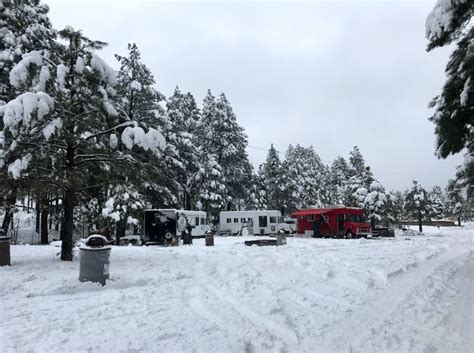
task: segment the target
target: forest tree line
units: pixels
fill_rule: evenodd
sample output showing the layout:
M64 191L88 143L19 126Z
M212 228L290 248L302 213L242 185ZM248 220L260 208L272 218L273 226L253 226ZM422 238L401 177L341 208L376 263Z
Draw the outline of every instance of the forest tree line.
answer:
M405 192L387 191L375 177L357 147L352 150L348 161L339 156L330 166L323 163L314 148L291 144L283 157L270 145L266 162L255 171L249 161L247 137L224 92L214 96L210 89L199 107L191 92L182 92L178 86L169 98L157 90L154 75L143 62L137 44L129 44L125 55L116 55L117 72L97 54L107 43L88 38L80 31L68 26L61 30L54 29L48 17L48 7L38 0L28 1L4 1L0 3L1 40L0 45L0 189L4 208L3 229L9 229L17 200L27 196L36 202L42 243L48 243L48 229L54 227L60 230L63 260L72 260L73 235L79 221L99 227L112 226L118 238L124 235L127 225L138 225L145 207L197 209L204 210L214 219L221 210L246 209L279 209L286 215L297 209L314 206L325 207L340 205L363 207L373 222L394 224L404 217L469 217L466 195L459 180L450 181L446 189L437 187L427 192L417 181Z

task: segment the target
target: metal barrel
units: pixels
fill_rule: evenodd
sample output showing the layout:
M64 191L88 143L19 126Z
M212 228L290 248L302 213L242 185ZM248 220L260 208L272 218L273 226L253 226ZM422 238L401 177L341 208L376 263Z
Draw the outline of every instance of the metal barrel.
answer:
M10 237L2 237L4 236L0 237L0 266L10 266L11 264L10 249Z
M80 248L80 269L79 280L82 282L90 281L93 282L98 282L105 286L106 280L109 279L109 271L110 259L111 247L101 249L93 248Z

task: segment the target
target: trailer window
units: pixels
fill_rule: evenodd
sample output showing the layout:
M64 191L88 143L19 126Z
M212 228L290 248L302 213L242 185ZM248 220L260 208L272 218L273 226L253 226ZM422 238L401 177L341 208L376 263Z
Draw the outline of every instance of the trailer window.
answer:
M232 221L232 219L231 218L227 218L226 221L226 223L231 223Z
M207 224L206 223L206 222L205 218L201 218L201 225Z
M234 223L238 223L239 219L238 221L238 218L234 218L233 221Z
M199 224L199 217L195 217L195 226L198 226Z
M347 217L347 221L352 222L365 222L365 217L362 215L348 215Z
M269 222L272 224L276 224L277 222L277 217L273 216L272 215L269 219Z
M252 222L252 218L247 218L248 223L249 222Z
M240 219L241 223L246 223L246 219L244 218L242 218Z
M308 215L307 219L309 220L307 221L314 221L315 219L315 215Z

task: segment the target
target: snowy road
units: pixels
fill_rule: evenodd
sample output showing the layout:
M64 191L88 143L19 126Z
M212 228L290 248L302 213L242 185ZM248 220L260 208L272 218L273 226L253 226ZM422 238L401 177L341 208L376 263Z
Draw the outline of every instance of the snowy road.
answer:
M340 240L289 238L286 247L244 247L242 238L216 238L216 248L205 248L201 239L192 247L169 248L149 247L130 247L112 248L111 279L104 288L77 281L79 262L63 263L56 259L53 247L17 246L12 247L13 266L0 269L0 351L67 351L242 352L447 352L471 352L474 315L473 281L474 263L473 251L474 223L463 228L427 229L430 235L380 240Z

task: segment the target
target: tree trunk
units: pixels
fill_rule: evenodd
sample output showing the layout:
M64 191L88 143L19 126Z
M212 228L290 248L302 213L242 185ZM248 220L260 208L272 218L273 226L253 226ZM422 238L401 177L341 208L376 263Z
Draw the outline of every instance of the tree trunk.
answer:
M419 226L419 232L421 233L423 232L422 221L422 217L420 212L418 216Z
M116 223L116 242L115 240L116 245L120 245L120 238L121 238L125 236L126 228L126 223L125 219L121 220Z
M66 261L73 261L73 255L72 251L73 245L73 220L74 202L74 198L75 194L73 190L67 189L65 193L64 206L64 223L63 221L64 228L62 241L61 256L61 260Z
M2 225L2 229L7 233L10 225L12 223L13 213L16 201L18 187L16 182L14 182L10 191L6 199L5 212L3 221Z
M41 206L41 201L38 199L37 198L36 205L36 220L35 231L36 233L40 233L40 226L41 212L42 204Z
M458 222L458 226L461 226L461 217L460 216L457 218Z
M55 213L56 219L55 227L55 231L58 231L61 221L60 213L59 208L59 201L60 200L56 199ZM62 240L62 236L60 234L60 236Z
M41 236L41 245L45 245L49 243L48 234L48 217L49 213L48 206L49 206L47 201L43 200L41 204L42 204L41 213L41 220L40 224Z
M374 229L375 227L375 217L371 217L371 228Z

